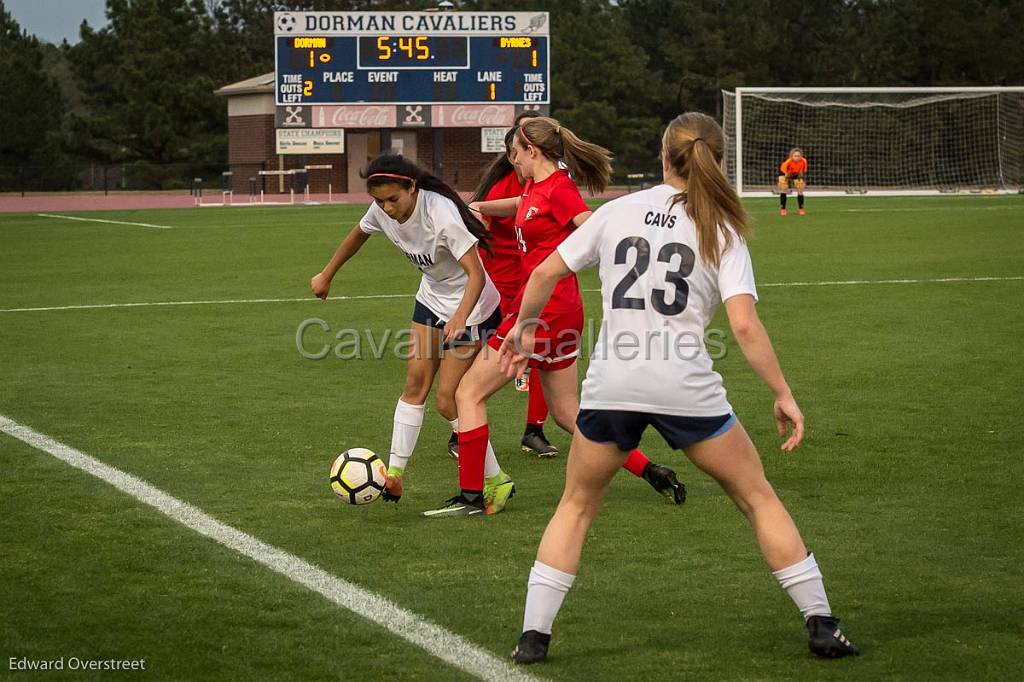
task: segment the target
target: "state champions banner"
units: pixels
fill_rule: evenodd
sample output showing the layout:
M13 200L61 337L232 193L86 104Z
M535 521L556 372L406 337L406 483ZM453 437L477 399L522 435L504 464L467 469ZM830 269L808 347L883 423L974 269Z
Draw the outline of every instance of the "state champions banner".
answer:
M345 150L344 140L345 136L345 129L309 128L298 128L294 129L276 129L276 153L280 155L295 154L343 154Z

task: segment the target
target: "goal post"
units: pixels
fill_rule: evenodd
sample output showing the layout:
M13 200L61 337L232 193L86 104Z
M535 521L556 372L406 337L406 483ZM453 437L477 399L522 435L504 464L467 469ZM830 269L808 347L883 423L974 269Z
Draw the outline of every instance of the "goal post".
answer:
M1024 188L1024 86L1018 87L845 88L743 87L724 92L723 127L726 137L725 165L728 176L741 196L766 196L774 194L780 167L792 148L800 147L808 161L807 192L822 195L868 194L919 195L966 192L1018 193Z

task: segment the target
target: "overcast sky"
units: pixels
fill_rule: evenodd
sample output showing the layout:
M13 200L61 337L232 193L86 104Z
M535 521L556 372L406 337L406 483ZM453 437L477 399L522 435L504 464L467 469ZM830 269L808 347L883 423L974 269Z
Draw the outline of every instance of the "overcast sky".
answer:
M2 0L7 10L22 29L42 40L58 44L65 38L72 44L79 42L79 26L84 18L95 29L106 25L105 8L105 0Z

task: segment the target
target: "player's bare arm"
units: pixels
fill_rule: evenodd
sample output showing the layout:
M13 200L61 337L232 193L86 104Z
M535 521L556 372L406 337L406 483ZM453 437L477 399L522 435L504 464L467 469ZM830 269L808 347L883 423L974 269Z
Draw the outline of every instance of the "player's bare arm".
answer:
M780 436L786 436L786 422L792 423L792 435L780 446L783 451L790 452L798 446L803 437L804 425L804 418L785 379L768 335L756 311L753 297L747 294L742 294L725 299L725 307L732 331L747 361L758 375L772 391L775 399L774 412Z
M369 236L358 225L353 228L345 239L340 245L331 259L321 272L313 276L310 283L311 292L317 297L326 301L333 278L337 272L368 240Z
M592 211L586 211L579 214L573 218L573 222L576 227L581 227L592 214Z
M473 202L469 205L470 209L478 212L484 215L502 217L510 217L516 214L520 201L519 197L512 197L510 198L477 202Z

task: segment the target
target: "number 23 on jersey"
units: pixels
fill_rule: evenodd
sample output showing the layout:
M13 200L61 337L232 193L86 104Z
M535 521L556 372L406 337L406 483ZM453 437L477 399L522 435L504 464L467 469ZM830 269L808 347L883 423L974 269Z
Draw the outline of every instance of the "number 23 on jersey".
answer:
M692 273L695 262L695 254L687 245L677 242L670 242L663 245L656 256L658 262L670 264L678 257L675 267L667 270L664 277L664 282L672 287L672 291L659 287L651 287L650 304L657 313L667 316L678 315L684 311L688 303L689 287L685 278ZM647 273L651 264L651 245L644 237L635 236L622 239L615 248L615 265L629 265L631 252L635 252L635 257L630 268L615 288L612 295L612 309L644 310L647 303L645 299L628 295L629 291L639 279Z

